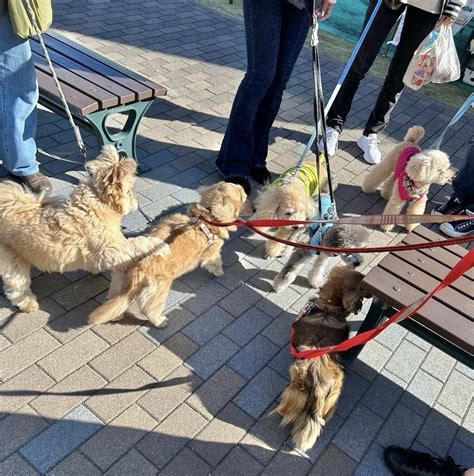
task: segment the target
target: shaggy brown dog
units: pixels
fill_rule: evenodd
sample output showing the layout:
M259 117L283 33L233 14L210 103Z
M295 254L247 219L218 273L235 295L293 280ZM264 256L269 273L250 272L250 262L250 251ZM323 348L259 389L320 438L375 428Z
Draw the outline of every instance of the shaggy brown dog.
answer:
M147 257L134 264L113 273L112 280L107 301L92 313L89 320L90 324L99 324L114 320L120 319L133 301L137 303L140 310L155 327L163 327L167 325L167 318L162 314L170 288L174 280L200 266L216 276L221 276L223 272L220 252L225 240L229 237L229 231L235 231L235 227L217 227L205 224L199 217L203 216L214 221L231 221L238 217L247 198L242 186L221 182L199 190L201 197L200 203L190 204L186 215L177 213L164 218L158 225L149 232L149 236L159 237L169 244L171 252L164 256Z
M413 126L408 131L402 143L397 145L380 163L371 168L370 172L363 182L362 189L365 193L371 193L382 183L381 196L388 201L384 210L383 214L400 214L405 204L408 203L407 213L422 215L425 210L429 188L432 183L444 184L452 179L454 172L450 167L449 157L443 152L438 150L427 150L421 151L416 145L424 137L424 129L420 126ZM404 166L398 161L403 159L402 155L407 148L411 148L413 153ZM381 227L385 232L393 229L394 225L382 225ZM405 225L408 231L412 231L417 225L417 223Z
M332 416L341 391L344 377L340 353L330 353L317 358L295 360L289 369L291 382L282 393L281 400L275 411L283 417L282 425L293 423L291 434L296 448L305 451L313 446L324 425ZM348 338L349 328L346 319L349 315L360 311L364 297L369 297L359 288L363 277L362 273L343 267L333 269L326 284L321 288L319 296L311 301L308 309L303 316L294 323L294 346L298 352L313 348L320 348L337 344Z
M96 273L111 269L155 250L167 251L167 246L158 237L142 237L126 239L121 232L121 219L123 215L137 208L137 200L132 190L137 163L131 159L121 159L113 146L105 146L97 159L86 163L90 176L89 180L77 186L71 196L64 201L47 199L42 195L35 195L17 184L10 182L0 183L0 276L3 280L5 296L23 312L33 312L39 308L37 299L30 289L30 270L31 264L42 271L51 272L71 271L80 269Z

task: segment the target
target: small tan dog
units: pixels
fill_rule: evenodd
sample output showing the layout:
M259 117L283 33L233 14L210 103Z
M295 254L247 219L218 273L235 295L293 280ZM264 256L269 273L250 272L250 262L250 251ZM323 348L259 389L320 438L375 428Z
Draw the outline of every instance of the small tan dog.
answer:
M282 393L280 403L274 411L283 416L282 425L293 424L291 434L296 448L305 451L313 446L326 423L334 413L336 404L341 392L344 378L341 353L331 353L312 359L296 359L289 369L290 383ZM363 298L368 297L359 287L364 276L360 273L345 267L336 267L331 271L328 281L321 289L318 297L309 302L303 314L294 324L293 346L300 352L305 350L335 345L347 339L349 335L349 328L346 319L350 314L359 312L362 306Z
M150 256L113 273L107 301L90 314L90 324L100 324L121 318L132 302L136 302L140 310L154 327L163 327L167 326L167 319L162 313L172 284L174 280L200 266L216 276L222 276L221 248L229 235L229 231L235 231L235 227L219 227L208 225L199 218L203 216L214 221L231 221L239 216L247 197L242 186L230 183L220 182L212 186L199 189L201 197L200 203L190 204L186 215L178 213L166 217L154 228L148 234L164 240L169 244L171 252L163 256Z
M413 126L408 131L402 143L397 145L381 162L372 168L362 185L362 190L366 193L372 193L382 183L381 196L388 201L384 210L383 214L400 214L405 204L408 203L407 213L422 215L425 210L429 188L432 183L444 184L452 179L454 172L450 167L449 157L443 152L438 150L422 150L416 145L424 137L424 129L420 126ZM385 232L393 229L394 225L382 225L381 227ZM418 224L406 224L406 229L411 232Z
M8 299L23 312L33 312L39 309L37 300L30 288L30 269L32 265L41 271L50 272L62 272L80 269L96 273L111 269L154 251L166 252L168 248L158 237L142 237L126 239L121 232L121 217L137 208L137 200L132 190L136 169L136 162L131 159L120 159L114 146L104 146L101 155L95 160L85 163L91 178L76 187L71 196L64 201L46 198L42 195L35 195L16 183L6 181L0 184L0 276L3 280L4 292Z
M276 219L309 220L313 218L316 205L313 197L317 195L320 186L314 164L308 162L303 164L301 168L294 178L286 180L293 171L294 167L285 171L272 183L267 186L258 196L255 202L256 211L252 219ZM283 255L290 247L272 240L267 240L265 244L265 258L275 258ZM279 227L275 233L276 237L288 240L292 239L304 229L304 224L285 227ZM322 165L321 170L322 181L326 182L326 168ZM259 228L264 232L268 229Z

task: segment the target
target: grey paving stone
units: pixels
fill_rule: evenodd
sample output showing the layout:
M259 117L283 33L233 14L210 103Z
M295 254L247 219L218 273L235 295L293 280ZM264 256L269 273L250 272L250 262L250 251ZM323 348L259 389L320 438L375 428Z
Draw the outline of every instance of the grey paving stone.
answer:
M268 315L255 308L251 308L239 317L222 332L225 335L241 346L247 345L247 343L264 329L265 329L272 320Z
M236 445L232 450L216 469L214 470L213 474L217 476L227 476L232 475L241 476L254 476L260 475L264 467L254 458L245 451Z
M309 474L316 476L351 476L354 472L357 466L357 462L348 456L338 448L333 445L328 445L315 464Z
M351 369L367 380L371 381L375 379L379 373L381 371L392 354L390 350L376 341L374 340L365 345L355 361L351 364Z
M322 453L329 444L338 431L342 425L344 421L340 416L334 415L324 427L323 431L316 441L315 445L311 449L307 450L306 454L311 462L314 463L317 461ZM288 444L292 445L291 438Z
M310 462L305 458L301 456L293 450L285 449L280 450L270 463L263 471L261 475L278 475L283 476L291 473L297 475L304 475L308 473L311 468Z
M451 445L457 430L457 424L442 414L436 409L432 409L432 410L426 419L417 437L417 441L429 449L437 455L444 457L448 451Z
M76 450L54 467L48 474L48 476L70 476L74 475L79 476L81 475L94 476L102 474L102 472L77 450Z
M14 476L18 475L27 476L35 476L39 474L36 470L25 461L18 453L14 453L14 454L0 463L0 474L7 476Z
M160 475L167 476L174 476L178 475L183 476L208 476L211 472L211 467L196 454L188 448L186 447L178 453L173 459L160 473Z
M56 464L73 451L100 429L103 425L102 421L81 404L62 419L56 422L50 427L32 440L26 445L20 449L21 455L36 469L40 472L44 473L53 468Z
M289 368L293 361L293 358L290 353L288 348L285 347L269 362L268 366L277 372L284 378L289 379Z
M383 418L386 418L390 413L403 393L403 388L402 388L385 375L379 375L372 383L360 402L364 404L364 405Z
M279 348L267 339L259 335L244 347L229 361L228 366L239 373L247 379L251 378L264 367L271 358L278 352Z
M186 366L187 366L203 379L207 379L217 370L223 365L239 350L238 346L223 335L218 335L210 341L190 357L186 362Z
M463 466L467 468L472 468L474 459L474 450L455 439L448 453L453 459L457 464Z
M414 375L421 364L426 354L422 349L407 341L403 341L385 366L386 369L407 382L409 382Z
M250 381L234 399L234 401L237 405L251 416L256 419L260 417L264 413L266 409L282 390L286 381L272 370L268 368L264 368Z
M273 342L281 347L288 345L289 341L290 325L296 319L296 314L290 311L284 311L278 315L273 320L271 324L265 328L262 334Z
M333 443L354 459L360 462L364 454L371 444L383 422L381 418L364 406L358 405L344 423L333 440Z
M345 376L342 393L337 403L336 409L336 413L344 418L346 418L365 393L369 387L370 383L354 372L348 371Z
M73 283L57 292L52 294L52 298L64 308L69 310L83 303L109 288L109 282L99 275L87 275L87 276Z
M375 340L391 350L395 350L399 346L407 332L405 329L400 326L392 325L386 329L380 334L375 338Z
M199 315L211 308L214 305L218 303L221 304L225 298L225 296L229 294L228 290L214 281L210 281L199 289L199 294L184 302L184 306L196 315Z
M134 449L132 449L112 467L104 474L111 476L129 476L133 474L140 474L140 476L155 476L157 473L157 468L152 465L144 456Z
M242 314L257 303L262 297L260 293L256 292L253 288L245 285L242 287L238 288L223 299L219 304L225 310L236 317L240 316Z
M374 443L369 449L361 462L354 473L353 472L354 476L370 476L374 475L381 476L391 476L392 474L385 464L383 460L383 452L384 448L379 445Z
M401 402L418 413L423 416L427 415L434 403L443 385L441 382L422 370L419 370L414 377L403 396Z
M229 314L218 306L214 306L203 314L198 317L191 323L183 329L183 333L199 345L204 345L217 334L234 321L234 317Z
M466 376L455 370L454 370L445 384L437 400L441 404L453 412L461 417L463 417L468 408L474 394L474 382Z

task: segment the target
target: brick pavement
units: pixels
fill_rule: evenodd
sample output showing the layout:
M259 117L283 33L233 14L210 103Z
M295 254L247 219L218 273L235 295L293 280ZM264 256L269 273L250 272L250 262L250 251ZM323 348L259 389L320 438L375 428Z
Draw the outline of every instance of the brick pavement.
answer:
M18 314L0 295L0 370L3 383L0 396L0 471L1 475L54 474L214 474L388 475L381 459L384 445L401 444L441 455L450 454L461 464L474 463L473 374L469 369L399 327L392 327L370 343L347 373L346 385L335 415L305 460L287 445L288 431L279 427L279 418L268 415L287 380L289 322L311 294L301 279L278 295L271 293L269 284L282 263L262 260L262 241L241 231L224 247L225 276L216 279L199 270L176 281L168 303L169 327L154 330L132 315L122 322L88 329L85 317L104 297L108 275L90 276L80 272L63 275L36 274L32 284L43 309L34 315ZM65 34L169 87L168 98L155 102L140 129L139 154L144 170L138 179L137 189L142 212L125 217L126 232L137 232L160 213L171 211L196 199L196 187L218 180L213 164L246 60L242 23L192 2L115 0L73 2L57 0L54 26ZM304 51L296 66L271 136L270 167L275 173L294 162L311 132L311 77L308 51ZM378 212L384 204L377 197L360 194L360 181L367 169L352 141L358 136L381 81L370 77L358 91L339 154L331 161L340 185L336 194L340 211L347 213ZM39 158L59 194L67 194L83 172L68 123L50 112L41 109L38 130L39 146L62 160L41 153ZM413 122L425 125L428 145L454 112L418 93L405 92L383 137L382 150L388 150ZM458 167L474 130L471 114L450 130L444 147ZM326 95L333 89L342 65L326 58L323 62ZM398 234L373 231L372 243L383 244L398 240ZM433 201L442 201L449 193L449 187L433 187ZM367 269L381 257L371 256L366 265ZM86 135L93 151L94 139Z

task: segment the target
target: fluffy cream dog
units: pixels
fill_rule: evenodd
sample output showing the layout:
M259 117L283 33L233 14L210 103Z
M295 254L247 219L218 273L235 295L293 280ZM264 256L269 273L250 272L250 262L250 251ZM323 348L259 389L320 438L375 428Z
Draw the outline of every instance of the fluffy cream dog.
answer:
M362 190L367 193L373 192L382 183L381 196L388 201L384 210L383 214L399 214L407 202L407 214L423 214L425 210L429 188L432 183L444 184L451 180L454 174L450 166L449 158L444 152L437 150L422 150L416 145L424 137L424 129L420 126L413 126L408 131L402 143L397 145L381 162L372 168L362 185ZM381 228L385 231L390 231L394 225L382 225ZM406 224L407 231L413 230L418 224Z
M137 163L131 159L121 159L113 146L105 146L97 159L86 163L90 178L76 187L71 196L64 201L46 198L42 195L35 195L17 184L10 182L0 183L0 276L3 280L4 292L10 302L24 312L33 312L39 309L37 300L30 288L30 269L31 265L44 272L62 272L80 269L96 273L111 269L153 251L166 251L168 247L157 237L141 237L126 239L121 232L121 217L137 208L137 200L132 190Z
M305 162L294 178L287 180L288 176L293 172L294 168L287 169L277 180L267 186L258 196L255 202L256 211L253 217L255 219L263 219L267 218L274 219L309 220L314 216L316 206L313 198L318 192L319 184L315 165ZM281 256L288 250L288 246L272 240L267 240L265 246L265 258L273 258ZM304 228L303 224L285 227L279 227L274 236L283 239L295 239ZM321 166L322 179L326 181L325 167Z
M239 216L246 201L246 194L241 186L230 183L220 182L212 186L199 189L201 197L200 203L190 204L186 215L178 213L166 217L147 234L164 240L169 244L171 252L163 256L152 256L146 257L135 263L114 272L107 301L91 313L89 321L92 324L100 324L121 318L132 302L136 302L140 310L153 326L162 327L167 326L167 319L162 313L172 284L174 280L200 266L216 276L222 276L221 248L229 235L229 231L235 231L235 226L226 228L207 225L200 217L223 222L233 220Z

